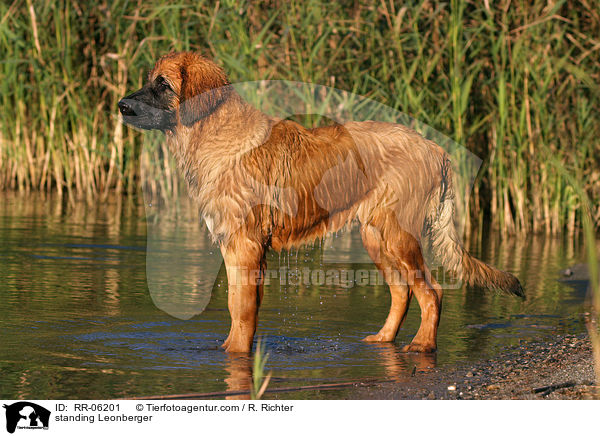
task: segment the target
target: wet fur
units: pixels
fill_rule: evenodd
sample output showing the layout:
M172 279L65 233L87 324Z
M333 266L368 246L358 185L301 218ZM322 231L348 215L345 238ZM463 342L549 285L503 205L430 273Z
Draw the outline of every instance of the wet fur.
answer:
M220 246L226 265L229 285L228 304L232 320L231 331L223 346L230 352L247 352L251 350L263 291L262 278L266 267L265 254L269 248L281 250L311 242L358 219L365 248L388 282L392 299L390 313L379 333L366 337L366 341L393 341L406 315L412 295L416 297L421 309L421 325L411 344L404 347L405 351L430 352L436 350L436 338L442 303L442 289L429 273L421 252L421 240L423 235L446 267L473 285L523 295L518 279L470 256L463 248L456 234L452 218L454 213L451 168L448 156L439 146L403 125L368 121L308 129L293 121L273 119L246 103L231 87L223 70L210 61L194 53L173 53L160 59L151 72L146 87L123 100L130 110L120 106L127 122L145 128L164 130L169 148L174 155L214 240ZM138 104L142 101L163 112L148 116L148 110ZM399 273L404 281L393 280L393 273ZM146 124L135 123L140 116Z

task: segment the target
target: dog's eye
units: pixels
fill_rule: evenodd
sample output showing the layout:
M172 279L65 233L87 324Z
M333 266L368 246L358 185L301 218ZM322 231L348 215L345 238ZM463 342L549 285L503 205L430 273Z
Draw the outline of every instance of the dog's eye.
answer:
M160 91L164 91L171 88L169 84L164 77L160 76L159 75L155 81L155 83L156 89Z

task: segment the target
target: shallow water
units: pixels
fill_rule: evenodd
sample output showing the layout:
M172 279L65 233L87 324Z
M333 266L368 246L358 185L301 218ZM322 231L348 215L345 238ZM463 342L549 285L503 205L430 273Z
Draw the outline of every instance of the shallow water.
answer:
M51 197L7 195L0 197L0 296L0 396L6 398L110 398L242 390L250 387L251 359L228 356L219 348L229 329L224 268L220 267L206 311L187 320L175 318L158 309L151 298L146 279L146 221L144 208L116 198L94 206L70 205ZM492 356L502 347L528 340L548 338L557 333L582 331L585 293L582 287L571 287L559 281L561 269L583 260L583 249L576 243L543 237L501 240L492 234L479 246L471 246L471 251L490 263L516 274L521 280L528 296L525 302L507 295L489 294L463 289L446 289L436 355L400 354L401 346L409 342L420 324L418 305L414 302L395 344L367 344L359 339L378 331L386 317L390 298L386 287L380 284L357 286L305 284L303 280L282 286L276 278L266 286L257 336L262 337L268 352L267 371L272 371L271 388L312 385L369 379L402 379L414 371ZM271 254L268 260L270 269L288 268L292 275L305 267L375 270L370 263L356 263L356 253L365 256L356 230L345 235L340 250L347 250L349 262L328 262L319 246L282 256ZM181 226L179 257L152 270L158 276L168 276L176 265L192 264L188 281L213 280L213 272L189 261L197 250L213 250L193 229ZM306 391L289 394L287 398L317 398L318 392Z

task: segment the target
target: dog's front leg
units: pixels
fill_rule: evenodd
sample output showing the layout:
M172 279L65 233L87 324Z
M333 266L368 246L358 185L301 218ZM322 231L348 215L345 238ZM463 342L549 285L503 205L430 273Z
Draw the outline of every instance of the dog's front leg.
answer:
M264 246L244 235L237 235L221 248L227 272L228 284L228 306L231 318L231 327L229 335L223 346L227 352L249 353L252 348L253 340L257 325L259 304L262 298L262 289L264 277L265 263L264 259L265 251Z

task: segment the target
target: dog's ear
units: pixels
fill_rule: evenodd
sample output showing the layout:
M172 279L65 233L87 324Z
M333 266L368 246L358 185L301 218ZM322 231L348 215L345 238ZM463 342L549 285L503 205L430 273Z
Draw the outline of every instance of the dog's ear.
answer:
M180 96L180 119L182 124L190 126L214 112L231 93L231 86L222 68L209 61L201 62L195 61L181 67L181 72L182 82Z

